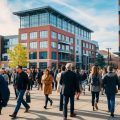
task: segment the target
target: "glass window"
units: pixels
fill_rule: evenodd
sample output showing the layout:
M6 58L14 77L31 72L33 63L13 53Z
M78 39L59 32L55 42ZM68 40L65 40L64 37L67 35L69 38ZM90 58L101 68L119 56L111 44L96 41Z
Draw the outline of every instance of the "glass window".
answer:
M29 55L29 59L37 59L37 52L30 52Z
M40 44L40 48L48 48L48 42L46 41L41 41Z
M92 49L94 49L94 45L92 45Z
M47 52L39 52L39 58L42 59L47 59Z
M37 32L31 32L30 35L30 39L37 39Z
M61 40L61 34L58 34L58 40Z
M65 50L65 46L63 44L62 46L62 50Z
M66 36L62 35L62 41L65 41L65 37Z
M73 35L75 32L74 29L75 31L74 26L75 25L72 25L72 31Z
M55 42L51 42L51 47L53 48L57 48L57 43Z
M70 41L72 45L73 43L73 38L70 38Z
M72 31L71 26L70 22L69 24L68 22L68 32L71 32Z
M22 33L21 36L21 40L27 40L27 33Z
M10 47L14 46L18 44L18 38L11 38L10 40L9 38L9 43Z
M24 28L29 28L29 16L25 16L20 18L20 22L21 26L19 27Z
M41 13L43 14L39 14L39 24L40 26L44 25L48 25L49 23L49 14L47 13Z
M30 62L29 65L30 68L36 68L37 67L37 63L35 62Z
M69 42L69 37L66 36L66 42Z
M57 33L56 32L52 32L52 38L57 39Z
M67 31L67 23L64 19L63 22L63 30Z
M47 62L40 62L39 64L39 68L44 70L45 69L47 68Z
M59 43L58 45L58 49L61 49L61 45Z
M37 42L30 42L30 48L33 49L37 49Z
M27 48L27 43L20 43L26 48Z
M57 18L57 26L58 28L62 28L62 22L61 18Z
M30 27L34 27L38 26L38 15L31 15L30 18Z
M79 39L77 39L77 45L79 45Z
M52 59L55 59L56 61L57 57L57 53L56 52L52 52Z
M66 46L66 49L68 52L70 47L67 45Z
M46 31L40 31L40 38L48 38L48 31L44 30Z
M51 14L50 15L50 24L56 27L57 19L55 15Z
M86 43L86 48L88 48L88 43Z

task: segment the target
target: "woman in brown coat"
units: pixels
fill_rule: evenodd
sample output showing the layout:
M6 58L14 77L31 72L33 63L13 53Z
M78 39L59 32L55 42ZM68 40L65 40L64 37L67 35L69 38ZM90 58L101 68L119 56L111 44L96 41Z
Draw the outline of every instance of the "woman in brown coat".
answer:
M44 72L44 75L42 77L42 81L44 88L45 100L45 104L44 108L47 109L47 104L49 100L51 107L53 102L49 97L49 95L52 94L52 81L53 79L51 75L50 74L49 70L47 68Z

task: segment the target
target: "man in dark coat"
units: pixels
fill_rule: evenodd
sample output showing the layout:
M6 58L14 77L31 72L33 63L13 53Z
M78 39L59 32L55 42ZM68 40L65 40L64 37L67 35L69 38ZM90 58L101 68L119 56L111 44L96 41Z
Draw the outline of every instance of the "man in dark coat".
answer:
M8 86L8 84L5 80L1 74L0 77L0 116L1 114L2 107L6 107L9 100L10 92Z
M64 103L63 108L64 120L67 120L67 106L70 98L70 105L71 103L70 108L70 115L71 117L75 117L76 115L74 112L74 98L75 92L80 92L79 89L79 85L77 83L77 79L76 75L72 70L71 72L72 66L71 62L70 64L69 62L66 66L67 71L63 72L61 75L60 83L62 87L62 91Z
M31 108L30 107L25 101L23 98L26 91L26 89L28 93L30 89L30 86L28 76L22 69L22 66L17 66L17 70L18 74L16 80L18 81L16 81L17 95L18 96L17 99L17 104L14 111L12 115L10 115L10 117L15 118L16 118L16 116L20 108L21 104L22 103L26 109L25 112L29 112L27 111Z
M108 107L108 112L111 112L111 116L114 117L115 102L115 96L117 92L117 85L119 85L119 81L116 73L113 72L113 68L110 66L109 65L107 69L108 73L103 77L103 85L105 89L106 97L107 95Z

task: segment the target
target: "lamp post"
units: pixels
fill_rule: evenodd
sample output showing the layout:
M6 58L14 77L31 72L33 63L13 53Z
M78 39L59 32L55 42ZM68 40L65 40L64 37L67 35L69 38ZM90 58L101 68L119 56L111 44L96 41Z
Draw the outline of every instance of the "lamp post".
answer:
M111 48L106 48L108 51L108 64L109 66L110 58L110 52Z

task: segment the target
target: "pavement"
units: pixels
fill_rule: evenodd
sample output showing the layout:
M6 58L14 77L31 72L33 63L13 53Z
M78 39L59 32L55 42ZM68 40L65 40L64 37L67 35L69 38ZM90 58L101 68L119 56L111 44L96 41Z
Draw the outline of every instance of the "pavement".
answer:
M23 106L21 106L21 109L20 109L16 119L19 120L63 120L63 113L59 111L59 93L58 93L55 91L53 91L53 94L49 97L51 97L53 101L53 105L51 108L48 103L48 109L46 110L43 108L44 104L44 96L43 91L37 90L37 88L33 88L33 89L31 92L31 102L30 104L31 108L29 112L30 113L24 113L24 109L25 110ZM69 115L70 115L69 110L69 105L68 108L68 120L120 120L120 95L119 93L116 97L115 118L111 118L109 113L107 111L107 106L106 97L105 95L101 95L100 98L99 105L98 103L99 109L98 111L92 111L91 100L91 96L90 92L86 91L86 92L85 96L83 93L80 97L80 100L76 101L75 102L75 111L77 115L75 118L70 118ZM11 118L9 116L9 114L12 114L14 110L16 103L16 101L13 88L11 84L9 87L11 92L11 94L9 102L7 107L2 110L2 115L0 115L0 120L11 120Z

